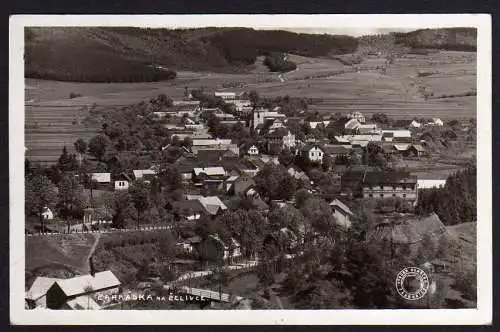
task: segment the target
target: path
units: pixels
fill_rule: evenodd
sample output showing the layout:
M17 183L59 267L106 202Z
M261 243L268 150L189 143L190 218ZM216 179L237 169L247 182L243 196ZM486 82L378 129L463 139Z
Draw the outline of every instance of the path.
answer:
M95 237L95 241L90 250L87 256L86 262L88 266L88 269L89 273L91 272L90 261L96 249L100 239L101 233L97 233Z

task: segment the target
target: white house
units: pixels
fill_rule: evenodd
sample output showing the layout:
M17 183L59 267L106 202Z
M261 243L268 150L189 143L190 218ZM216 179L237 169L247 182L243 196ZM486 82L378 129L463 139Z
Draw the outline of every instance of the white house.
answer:
M344 128L350 130L357 130L361 124L358 120L353 118L354 119L351 119L344 124Z
M307 158L309 161L322 163L323 159L324 152L318 147L316 146L312 146L314 147L309 146L302 149L303 156Z
M417 182L418 188L421 189L444 188L442 187L444 187L446 183L446 179L418 179Z
M131 181L132 181L130 177L125 173L122 173L116 177L114 183L114 189L117 190L128 190Z
M248 150L248 154L251 155L259 155L259 151L257 147L254 145L252 145Z
M46 220L52 220L54 218L54 214L53 213L49 207L44 207L42 211L42 218Z
M434 125L439 126L443 126L443 121L441 119L437 118L433 118L432 120Z
M111 181L111 173L91 173L91 180L101 184L109 184Z
M420 123L415 120L414 120L410 123L409 127L412 128L419 128L421 127L421 123Z

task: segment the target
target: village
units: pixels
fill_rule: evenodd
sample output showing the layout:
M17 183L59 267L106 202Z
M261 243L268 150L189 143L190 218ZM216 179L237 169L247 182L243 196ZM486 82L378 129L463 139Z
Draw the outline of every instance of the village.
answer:
M353 230L360 231L365 242L413 245L447 232L445 226L474 221L474 213L457 207L457 213L444 212L449 206L435 198L439 191L450 190L450 178L456 179L475 168L475 161L464 159L446 165L446 153L475 148L475 119L442 120L438 118L393 119L381 112L368 117L357 111L324 115L308 111L307 101L287 96L273 99L259 97L255 91L242 92L186 90L182 100L173 100L164 95L120 110L95 110L90 117L102 122L102 132L88 141L80 139L75 143L76 154L69 153L65 147L56 166L44 167L26 161L27 195L27 241L41 237L62 237L77 234L95 234L112 239L112 234L141 234L170 233L169 238L151 236L150 241L159 247L157 253L147 259L134 277L99 258L100 252L120 244L97 241L89 258L90 274L64 278L37 276L27 292L27 308L96 309L108 308L96 298L133 289L130 285L141 285L157 296L167 289L182 289L192 278L181 277L198 273L197 279L219 274L221 270L258 269L280 259L293 261L308 255L312 248L335 247ZM448 271L453 264L443 259L416 256L430 269ZM221 302L220 276L206 292L216 292L212 300ZM190 284L186 294L199 296L204 289L193 292ZM164 280L160 289L151 286L159 280ZM172 245L162 249L162 241L170 241ZM150 235L136 235L143 238L146 244Z

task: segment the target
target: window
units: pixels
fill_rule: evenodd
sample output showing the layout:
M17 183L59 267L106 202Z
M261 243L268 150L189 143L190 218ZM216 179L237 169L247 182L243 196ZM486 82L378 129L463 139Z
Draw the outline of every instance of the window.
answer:
M373 194L370 193L369 196L371 199L373 196Z
M391 195L394 197L396 197L396 194L394 193Z
M380 187L380 191L381 190L383 189L383 185L378 186Z
M406 194L403 194L403 198L406 198Z
M406 185L402 185L402 189L405 190L406 190Z
M384 194L381 193L380 196L382 199L384 196Z

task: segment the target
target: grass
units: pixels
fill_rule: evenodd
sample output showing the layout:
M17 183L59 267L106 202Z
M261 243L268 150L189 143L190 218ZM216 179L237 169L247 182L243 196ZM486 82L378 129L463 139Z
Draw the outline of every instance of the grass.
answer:
M25 263L26 275L26 284L28 285L38 276L69 277L76 274L88 273L87 257L95 240L95 235L91 234L71 234L62 236L39 236L27 237L25 242L26 250L26 259Z

